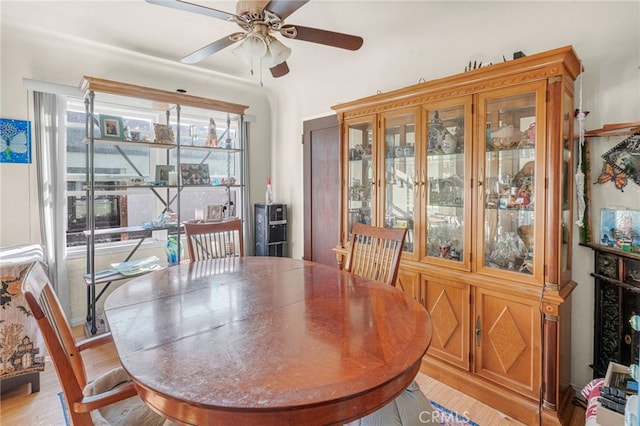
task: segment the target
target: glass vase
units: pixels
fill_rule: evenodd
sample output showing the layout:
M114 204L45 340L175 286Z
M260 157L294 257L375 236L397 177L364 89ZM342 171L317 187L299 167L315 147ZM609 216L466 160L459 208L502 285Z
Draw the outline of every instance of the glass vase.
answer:
M182 244L178 239L178 235L172 235L168 237L166 245L165 250L167 257L167 263L170 265L178 265L179 261L183 256L183 248Z

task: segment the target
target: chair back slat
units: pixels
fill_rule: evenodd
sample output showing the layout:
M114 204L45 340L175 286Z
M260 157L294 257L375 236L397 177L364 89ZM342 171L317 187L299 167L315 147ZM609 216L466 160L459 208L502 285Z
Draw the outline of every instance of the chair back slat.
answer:
M406 234L406 228L382 228L356 223L353 228L351 244L345 270L363 277L377 280L395 286L404 241Z
M242 221L239 219L229 221L212 223L185 223L185 230L189 254L191 261L202 260L206 259L244 256Z

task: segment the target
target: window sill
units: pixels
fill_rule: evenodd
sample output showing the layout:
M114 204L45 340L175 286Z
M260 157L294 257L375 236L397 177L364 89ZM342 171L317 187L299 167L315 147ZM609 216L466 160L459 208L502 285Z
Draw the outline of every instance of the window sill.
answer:
M123 242L116 242L95 244L95 252L96 256L118 253L129 253L137 244L139 240L134 239ZM76 246L67 248L67 259L71 260L72 259L85 258L87 254L87 245L82 246ZM143 242L139 248L140 250L164 248L166 243L166 239L164 240L149 238ZM184 236L182 238L184 241Z

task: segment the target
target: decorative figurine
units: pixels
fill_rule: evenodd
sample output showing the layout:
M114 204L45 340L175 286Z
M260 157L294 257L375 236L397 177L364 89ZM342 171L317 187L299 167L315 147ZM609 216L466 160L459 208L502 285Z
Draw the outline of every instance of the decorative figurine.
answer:
M218 141L215 122L213 118L210 118L210 122L207 140L206 145L208 147L217 147L218 145Z
M444 138L446 130L441 119L439 117L439 112L435 110L433 119L429 122L428 127L428 152L439 152L441 143Z
M452 134L447 131L444 136L444 138L441 143L441 147L442 151L446 154L452 154L456 152L457 142L457 141Z

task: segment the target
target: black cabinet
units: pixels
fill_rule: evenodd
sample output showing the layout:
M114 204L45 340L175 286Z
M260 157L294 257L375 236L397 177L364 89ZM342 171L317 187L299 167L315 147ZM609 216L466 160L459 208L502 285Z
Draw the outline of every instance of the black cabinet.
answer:
M636 254L615 251L591 245L595 252L594 272L595 286L594 343L593 363L594 377L604 377L610 361L625 365L638 364L639 336L630 326L629 320L632 315L640 314L640 257Z
M286 257L287 231L287 206L284 204L255 204L254 209L255 233L255 256L271 256Z

